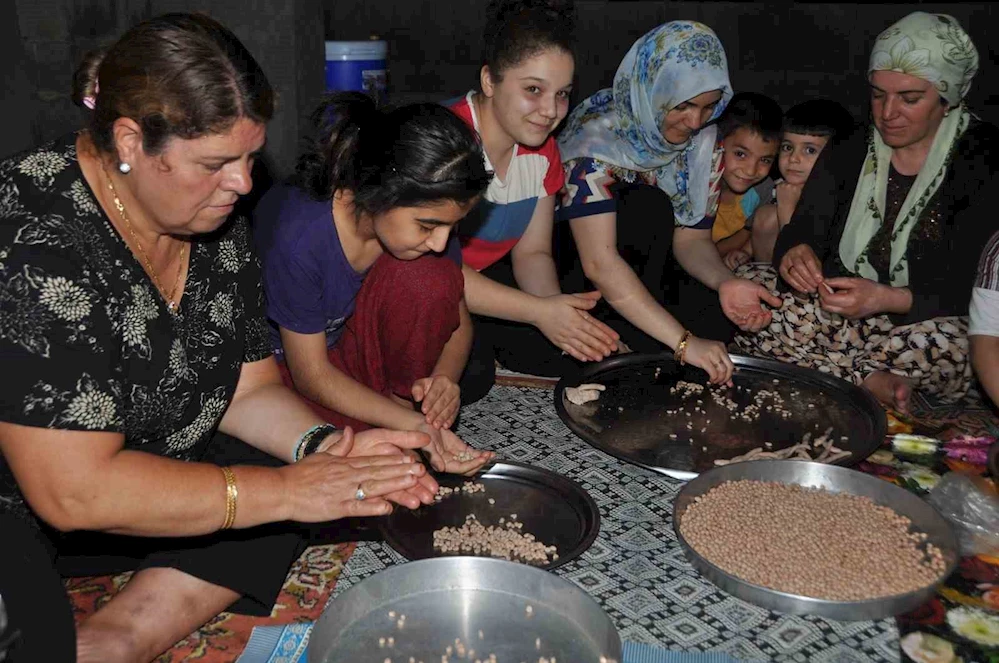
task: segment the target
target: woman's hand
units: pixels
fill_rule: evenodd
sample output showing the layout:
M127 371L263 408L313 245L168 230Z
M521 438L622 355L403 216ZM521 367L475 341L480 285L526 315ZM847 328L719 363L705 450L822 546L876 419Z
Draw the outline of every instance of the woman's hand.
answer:
M420 462L420 458L416 450L427 447L431 442L429 436L422 432L410 431L396 431L384 429L370 429L356 434L350 426L329 436L320 445L316 451L325 451L336 456L346 457L395 456L402 454L408 457L414 462ZM409 508L415 508L421 504L432 504L440 486L429 473L424 473L413 488L386 495L386 499Z
M437 429L424 423L416 429L430 436L431 442L426 448L430 458L431 465L435 470L455 474L473 475L495 456L492 452L477 450L463 442L459 437L449 430L445 429Z
M792 288L802 293L815 293L824 279L821 264L813 249L808 244L800 244L787 251L781 261L779 268L780 275Z
M821 305L824 310L841 315L849 319L861 319L889 311L888 300L893 288L865 278L849 277L837 277L824 280L822 287L818 291ZM835 289L832 293L825 286Z
M607 325L591 316L587 311L595 306L601 295L598 290L586 293L554 295L541 300L538 318L535 324L542 333L555 345L580 361L599 361L607 357L617 348L618 334Z
M425 416L426 423L438 429L451 427L458 414L460 406L460 386L448 377L443 375L437 375L416 380L412 386L411 391L414 401L421 402L421 411Z
M782 300L772 294L762 285L746 279L733 278L723 282L719 287L719 296L723 311L727 317L743 331L756 332L768 325L772 317L772 313L761 306L763 302L774 308L780 308Z
M314 453L296 463L285 466L277 470L284 474L289 511L288 519L300 522L320 522L342 518L388 515L392 509L388 496L412 490L427 472L425 467L402 453L376 456L344 457L326 451ZM357 500L359 488L365 499Z
M723 260L724 263L732 272L742 265L748 263L752 257L749 253L741 249L733 249L724 255Z
M706 371L712 384L722 384L731 385L731 377L734 370L734 366L724 344L719 342L691 336L688 340L684 355L685 363L693 365Z

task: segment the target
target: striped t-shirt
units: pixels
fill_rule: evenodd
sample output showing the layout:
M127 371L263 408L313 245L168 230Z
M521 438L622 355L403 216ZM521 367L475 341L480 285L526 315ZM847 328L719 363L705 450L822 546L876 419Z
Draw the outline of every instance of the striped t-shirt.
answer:
M969 327L969 335L999 336L999 232L996 232L986 245L981 257L969 309L970 316Z
M494 176L482 200L459 225L463 262L476 270L485 269L509 253L526 231L539 198L554 195L563 187L564 178L559 151L555 140L550 135L539 148L531 148L516 143L504 181ZM465 96L445 104L476 131L481 131L472 98L474 92L468 92ZM486 167L491 171L493 167L486 155Z

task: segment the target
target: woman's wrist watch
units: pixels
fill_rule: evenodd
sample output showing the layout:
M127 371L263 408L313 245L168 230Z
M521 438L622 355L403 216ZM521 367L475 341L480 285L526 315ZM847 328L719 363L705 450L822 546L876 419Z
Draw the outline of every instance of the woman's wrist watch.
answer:
M337 431L337 427L328 423L315 425L303 434L296 445L294 455L294 462L297 462L309 455L316 452L321 443L330 435Z

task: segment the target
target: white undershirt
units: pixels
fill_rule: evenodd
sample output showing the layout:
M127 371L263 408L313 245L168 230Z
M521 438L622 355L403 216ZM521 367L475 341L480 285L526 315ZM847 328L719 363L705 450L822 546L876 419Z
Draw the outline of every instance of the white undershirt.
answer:
M969 335L999 336L999 291L975 287L973 290L970 305L970 314Z

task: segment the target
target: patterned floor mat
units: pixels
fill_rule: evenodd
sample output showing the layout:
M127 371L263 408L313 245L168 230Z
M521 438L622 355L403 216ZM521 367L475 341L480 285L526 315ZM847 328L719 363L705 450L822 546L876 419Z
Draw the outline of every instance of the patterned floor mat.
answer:
M193 633L157 659L155 663L182 663L192 661L203 663L220 663L234 661L243 650L254 626L313 621L318 617L329 598L342 568L354 549L353 543L310 546L295 563L270 617L258 618L224 613ZM971 435L999 435L999 420L993 408L974 395L961 403L950 405L936 403L917 395L913 403L913 412L923 432L944 438L959 432ZM124 586L131 574L73 579L66 583L78 623L98 609ZM501 376L497 381L502 392L504 387L553 388L556 381L516 376Z

